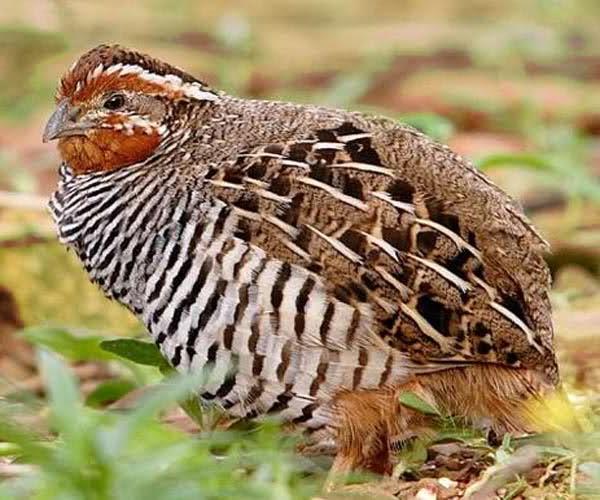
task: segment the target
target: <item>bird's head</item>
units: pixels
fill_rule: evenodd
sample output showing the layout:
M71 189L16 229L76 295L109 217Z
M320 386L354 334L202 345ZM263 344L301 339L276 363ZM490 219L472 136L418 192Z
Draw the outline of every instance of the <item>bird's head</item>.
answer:
M171 132L170 127L175 120L174 112L180 104L192 103L205 103L218 100L220 96L199 80L175 67L135 51L118 46L101 45L84 54L66 73L60 81L56 97L57 107L49 119L43 134L43 142L58 139L58 148L62 158L73 170L75 174L115 170L147 159Z

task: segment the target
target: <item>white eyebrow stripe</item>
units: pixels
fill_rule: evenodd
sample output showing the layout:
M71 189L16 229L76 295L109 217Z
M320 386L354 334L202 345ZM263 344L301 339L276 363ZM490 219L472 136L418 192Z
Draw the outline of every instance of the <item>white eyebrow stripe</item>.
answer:
M498 312L517 325L526 335L528 342L534 347L543 355L543 349L537 343L534 339L534 335L527 325L511 311L494 301L490 301L489 305Z
M406 256L412 259L417 261L433 270L439 274L447 280L453 283L463 292L465 292L472 289L472 285L458 276L453 273L436 262L413 255L409 253L406 253Z
M87 74L85 79L88 83L103 74L108 75L117 74L120 76L137 75L142 79L149 82L162 85L175 92L180 92L187 97L199 100L210 101L214 101L219 100L219 96L212 92L203 89L201 85L197 82L184 82L181 77L172 74L160 75L151 72L138 65L134 64L123 65L122 63L117 63L107 68L100 64L92 71ZM81 89L81 82L77 82L76 91Z
M219 96L211 92L203 90L201 88L198 84L194 83L184 83L181 87L182 92L188 97L193 98L197 100L208 101L219 101Z
M103 71L104 67L102 64L98 64L94 70L89 74L87 75L92 79L97 78Z
M414 205L404 202L394 200L390 197L388 193L380 191L374 191L369 194L389 204L398 209L409 213L414 214L415 210Z
M120 72L123 67L122 63L118 63L109 67L105 72L108 75L118 72Z
M299 182L322 190L326 192L336 199L344 203L352 206L362 211L368 212L368 205L360 200L345 194L333 187L327 184L308 177L301 177L296 179Z
M479 250L474 247L467 242L459 235L454 232L448 228L436 222L429 219L415 218L416 222L420 224L428 226L435 229L440 232L449 237L456 245L460 249L464 248L468 250L479 260L482 260L482 256Z
M411 318L417 325L423 333L440 345L445 350L449 350L449 340L439 332L424 318L416 311L412 309L404 303L400 304L401 311Z
M387 176L391 178L395 178L395 174L393 170L389 168L370 164L366 163L354 162L347 162L343 163L333 164L329 165L330 168L343 168L367 172L375 173Z
M123 65L119 73L122 77L123 76L130 74L138 74L144 71L142 67L135 65L127 64L129 65Z
M351 134L340 136L337 137L338 140L342 142L350 142L361 139L366 138L371 138L373 134L367 133L359 133L355 134Z
M349 248L340 241L334 238L332 238L323 233L319 230L311 225L307 224L306 227L318 236L324 240L340 253L346 257L354 263L360 263L363 261L362 257Z

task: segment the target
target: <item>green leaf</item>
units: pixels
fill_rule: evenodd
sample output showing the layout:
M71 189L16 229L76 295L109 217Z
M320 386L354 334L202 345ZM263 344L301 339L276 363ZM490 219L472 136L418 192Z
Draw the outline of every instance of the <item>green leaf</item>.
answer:
M407 113L399 116L399 120L413 127L436 140L444 142L454 133L454 126L452 122L445 117L432 113Z
M204 428L204 413L200 403L199 399L196 395L192 395L192 396L180 402L180 406L191 419L202 429Z
M22 454L22 448L18 444L9 442L0 442L0 457L13 456Z
M100 343L100 348L105 351L116 355L120 357L142 365L161 367L166 363L161 353L154 343L132 339L115 339L113 340L105 340Z
M112 379L99 384L88 396L85 402L87 406L96 407L101 407L112 402L116 401L135 388L135 384L128 380L120 379Z
M410 408L418 411L424 414L439 416L441 416L438 410L422 399L413 392L404 392L399 395L399 400L401 404Z
M33 327L25 329L19 333L30 342L36 345L60 354L70 360L75 361L104 360L115 359L115 357L99 347L102 337L94 336L77 336L61 328L45 327Z
M200 372L186 375L176 374L172 377L168 378L146 397L142 399L138 407L133 410L117 427L112 430L113 436L111 440L113 448L113 452L119 448L127 446L128 442L135 434L135 430L155 416L160 411L175 403L179 403L192 397L195 390L202 386L202 382L206 380L205 374L201 370Z
M77 411L81 406L80 396L77 384L74 378L64 363L62 363L54 354L44 351L39 351L39 362L47 390L52 416L58 428L65 432L73 432L78 426L78 418L81 412Z
M475 163L479 169L484 170L494 167L524 167L535 170L546 171L556 171L555 166L545 158L539 154L523 153L500 153L498 154L491 154L479 159Z
M427 448L429 441L425 439L416 439L403 449L400 454L399 458L403 465L403 470L417 470L427 459Z

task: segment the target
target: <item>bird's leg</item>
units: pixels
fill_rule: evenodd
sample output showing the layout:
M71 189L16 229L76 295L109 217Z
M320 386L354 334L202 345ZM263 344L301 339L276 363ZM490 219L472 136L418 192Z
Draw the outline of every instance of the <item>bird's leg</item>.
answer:
M323 486L323 493L329 493L333 491L338 487L343 485L349 474L354 470L356 465L353 457L339 451L336 455L327 477Z
M329 491L342 483L349 473L355 470L361 470L381 474L388 474L392 473L390 437L398 434L397 429L400 406L396 396L396 391L390 388L374 390L348 391L338 394L334 402L335 416L335 434L338 451L326 482L325 489Z
M331 428L325 427L317 430L306 430L304 433L304 438L296 447L296 451L302 455L307 457L324 456L328 456L335 457L338 449L335 440L335 436Z

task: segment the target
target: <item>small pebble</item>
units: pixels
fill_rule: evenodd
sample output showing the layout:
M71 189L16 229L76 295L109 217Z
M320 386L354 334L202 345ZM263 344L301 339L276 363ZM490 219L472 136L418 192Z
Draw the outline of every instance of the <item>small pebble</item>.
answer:
M428 488L422 488L422 489L418 491L415 497L416 500L437 500L437 494L433 491L432 491Z
M438 483L445 488L448 489L456 487L458 483L446 477L442 477L438 479Z

